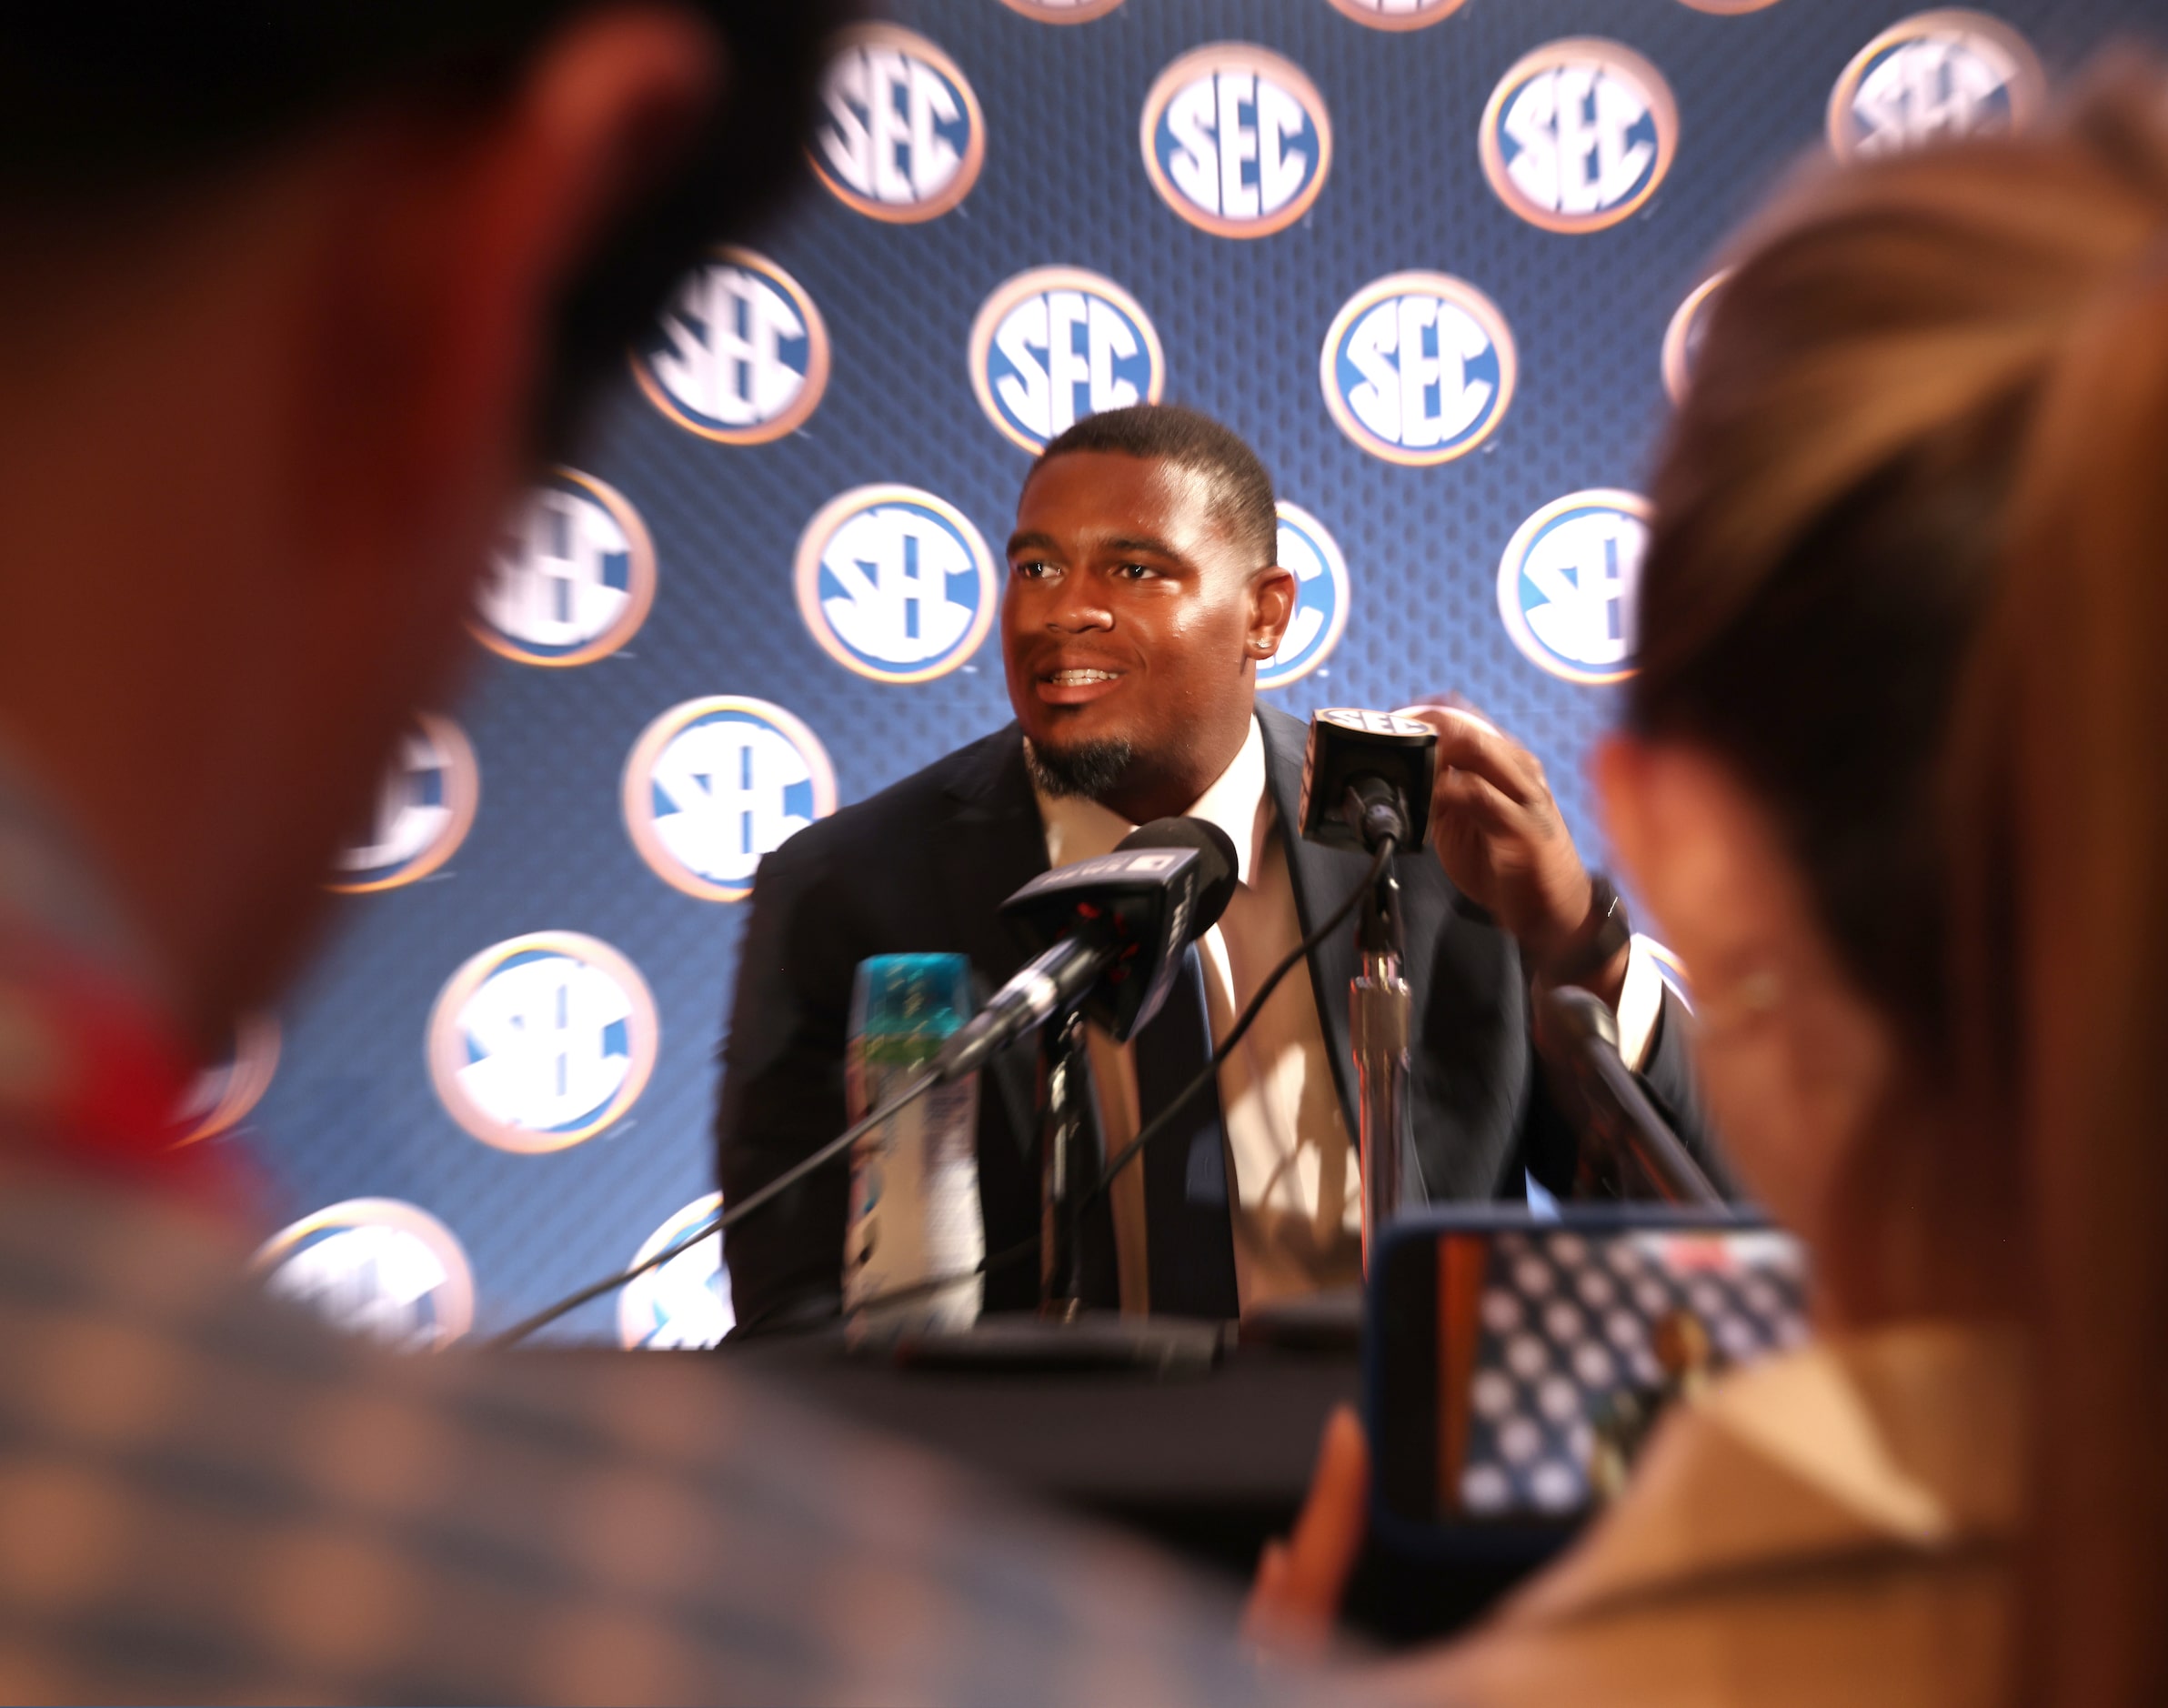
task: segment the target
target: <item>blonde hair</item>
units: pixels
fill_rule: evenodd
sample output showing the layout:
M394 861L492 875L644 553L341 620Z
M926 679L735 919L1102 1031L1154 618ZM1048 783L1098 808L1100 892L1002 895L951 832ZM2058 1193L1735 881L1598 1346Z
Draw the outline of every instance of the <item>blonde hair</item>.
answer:
M2168 1701L2168 1130L2154 1082L2168 1057L2152 984L2168 963L2168 77L2129 56L2102 66L2057 120L2030 136L1979 139L1814 176L1793 186L1748 236L1720 298L1652 490L1658 515L1641 588L1641 649L1628 716L1641 732L1713 749L1762 797L1787 838L1833 944L1862 990L1886 1010L1960 1119L1867 1158L1845 1189L1850 1235L1829 1264L1855 1301L2020 1299L2032 1318L2038 1382L2023 1694L2061 1704Z

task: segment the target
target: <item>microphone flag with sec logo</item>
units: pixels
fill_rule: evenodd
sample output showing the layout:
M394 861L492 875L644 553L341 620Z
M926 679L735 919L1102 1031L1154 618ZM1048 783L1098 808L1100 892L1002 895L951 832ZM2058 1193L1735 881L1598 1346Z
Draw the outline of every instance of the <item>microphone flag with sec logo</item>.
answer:
M1325 708L1314 713L1306 750L1299 819L1302 837L1329 845L1361 850L1366 845L1363 827L1350 821L1343 809L1350 787L1382 784L1396 796L1406 822L1394 835L1402 851L1422 847L1427 840L1437 736L1428 724L1399 715L1355 708Z

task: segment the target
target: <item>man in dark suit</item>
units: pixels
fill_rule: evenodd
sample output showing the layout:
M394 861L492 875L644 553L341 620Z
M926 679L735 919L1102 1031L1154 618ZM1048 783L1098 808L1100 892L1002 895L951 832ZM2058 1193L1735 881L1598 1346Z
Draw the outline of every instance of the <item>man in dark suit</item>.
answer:
M1111 1151L1191 1075L1276 962L1363 879L1368 859L1295 835L1306 727L1254 701L1256 668L1275 652L1293 610L1293 577L1277 564L1277 520L1270 480L1248 447L1220 425L1185 410L1145 406L1088 417L1047 447L1020 494L1002 616L1003 662L1018 721L795 836L762 861L742 951L717 1128L725 1201L754 1191L844 1127L846 1019L858 963L874 954L960 951L989 990L1019 970L1029 949L997 905L1036 874L1109 849L1132 825L1188 812L1220 822L1241 856L1238 892L1164 1011L1126 1048L1096 1035L1091 1052L1102 1137ZM1578 1157L1531 1045L1531 980L1585 984L1620 1010L1625 1050L1659 1103L1693 1127L1689 1067L1675 1000L1633 949L1610 886L1585 871L1534 758L1472 713L1425 708L1440 741L1431 847L1398 857L1414 1011L1414 1191L1432 1202L1521 1195L1525 1172L1559 1192L1571 1189ZM1215 1315L1360 1276L1348 991L1356 957L1351 925L1310 956L1308 980L1288 979L1217 1084L1123 1175L1086 1234L1089 1290L1103 1303ZM836 1311L839 1297L849 1174L840 1162L817 1172L725 1236L738 1312L748 1331ZM1040 1213L1030 1051L1012 1050L982 1076L977 1142L988 1251L999 1255L1033 1237ZM1035 1303L1038 1266L1026 1261L989 1271L989 1310Z

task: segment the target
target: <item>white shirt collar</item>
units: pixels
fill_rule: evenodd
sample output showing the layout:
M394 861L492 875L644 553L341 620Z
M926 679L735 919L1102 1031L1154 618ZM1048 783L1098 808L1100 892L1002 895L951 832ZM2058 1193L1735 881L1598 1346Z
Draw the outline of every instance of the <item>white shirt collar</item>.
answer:
M1225 769L1183 813L1214 824L1227 834L1237 850L1238 879L1247 886L1258 866L1276 819L1269 793L1261 727L1253 716L1242 748ZM1137 827L1099 803L1079 796L1050 796L1033 782L1045 833L1050 868L1059 868L1109 852Z

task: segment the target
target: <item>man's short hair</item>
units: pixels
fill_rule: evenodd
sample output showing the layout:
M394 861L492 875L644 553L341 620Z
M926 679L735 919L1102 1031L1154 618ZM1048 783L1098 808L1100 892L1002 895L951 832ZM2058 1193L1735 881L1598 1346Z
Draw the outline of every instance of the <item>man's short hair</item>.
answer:
M554 30L603 0L206 0L115 9L64 2L11 6L0 29L0 241L36 241L41 220L82 226L252 161L369 105L409 105L447 115L485 109ZM740 236L769 211L800 172L825 35L856 9L851 0L688 0L723 40L728 60L718 110L649 197L595 245L593 262L559 300L537 447L560 448L596 382L621 368L625 348L653 319L671 286L722 236Z
M1278 518L1274 490L1269 474L1252 448L1228 427L1199 412L1174 405L1139 405L1087 416L1051 441L1040 454L1034 470L1058 457L1073 452L1106 452L1172 464L1209 476L1217 488L1216 504L1235 536L1260 567L1278 561Z

